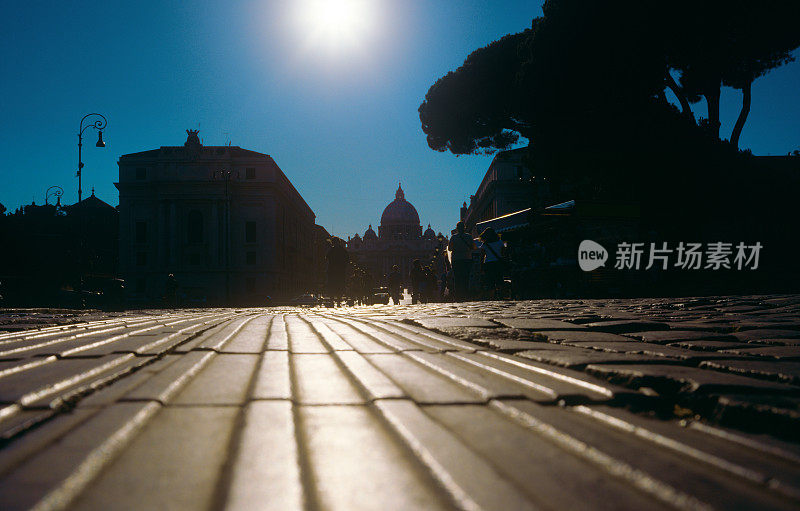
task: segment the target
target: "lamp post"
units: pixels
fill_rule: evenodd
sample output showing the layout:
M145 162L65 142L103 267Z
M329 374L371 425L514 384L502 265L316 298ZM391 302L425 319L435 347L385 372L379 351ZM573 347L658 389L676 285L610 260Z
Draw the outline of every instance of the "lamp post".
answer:
M63 189L59 186L51 186L46 190L45 199L45 205L49 204L49 197L55 197L57 201L56 204L57 207L60 207L60 200L63 193Z
M225 198L225 215L224 226L225 230L224 237L224 256L225 276L226 298L226 305L230 305L230 259L229 255L230 251L230 212L229 183L233 175L230 170L220 170L212 172L212 180L224 180L225 184L224 192Z
M98 140L95 147L105 147L105 144L102 138L102 130L107 126L107 120L103 115L96 113L91 113L86 115L81 119L78 136L78 169L77 173L78 183L78 202L80 202L82 194L81 183L81 177L83 165L81 157L82 141L82 134L87 128L92 127L98 131ZM84 122L87 118L96 116L95 120L90 122L84 126Z

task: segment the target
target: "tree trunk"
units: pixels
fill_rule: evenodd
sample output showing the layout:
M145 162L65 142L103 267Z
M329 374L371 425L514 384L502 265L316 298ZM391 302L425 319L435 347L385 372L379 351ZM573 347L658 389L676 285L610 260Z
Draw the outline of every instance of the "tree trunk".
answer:
M720 98L720 84L718 83L707 89L704 95L706 99L708 112L708 120L711 131L715 138L719 138L720 124L719 116Z
M751 104L751 97L752 81L749 81L743 86L742 91L743 95L742 100L742 106L731 135L730 141L733 146L738 149L739 139L750 110Z
M689 117L694 121L694 116L686 96L681 88L674 79L668 69L665 76L666 85L676 96L681 106L683 114Z

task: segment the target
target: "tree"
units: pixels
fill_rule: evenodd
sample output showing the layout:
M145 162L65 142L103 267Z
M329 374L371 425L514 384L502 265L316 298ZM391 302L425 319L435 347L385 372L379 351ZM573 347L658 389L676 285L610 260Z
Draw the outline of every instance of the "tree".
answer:
M521 43L530 36L532 29L520 33L508 35L470 54L456 71L448 73L431 86L418 110L423 131L427 136L428 146L437 151L449 151L456 155L486 153L506 149L518 141L520 135L529 138L530 125L525 113L520 109L519 90L516 78L522 62L519 52Z
M723 85L742 90L743 96L742 107L729 139L736 148L750 109L752 85L753 81L773 69L794 60L790 52L800 45L800 32L795 25L800 12L799 3L783 0L681 0L669 11L675 14L667 20L668 28L665 32L668 64L680 73L680 87L673 82L671 87L686 112L689 102L697 102L702 96L707 102L707 124L712 135L718 138L720 129L719 110L720 89Z

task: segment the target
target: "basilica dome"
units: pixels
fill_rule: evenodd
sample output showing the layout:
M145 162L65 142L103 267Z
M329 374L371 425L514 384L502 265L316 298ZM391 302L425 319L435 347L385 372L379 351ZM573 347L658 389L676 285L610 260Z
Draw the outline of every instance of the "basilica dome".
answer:
M396 225L420 225L420 221L419 216L415 208L410 202L406 201L402 188L399 185L396 195L396 199L385 208L381 217L381 226Z
M381 217L381 222L379 228L379 238L385 238L389 237L393 238L412 239L421 237L422 233L419 216L414 206L405 199L404 192L399 184L394 200L385 208Z

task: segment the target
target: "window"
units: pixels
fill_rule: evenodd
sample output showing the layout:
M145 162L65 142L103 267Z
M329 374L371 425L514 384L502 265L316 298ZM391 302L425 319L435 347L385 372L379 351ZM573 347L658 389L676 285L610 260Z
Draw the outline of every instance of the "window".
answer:
M245 224L245 243L256 243L256 221L246 221Z
M246 168L246 179L250 180L255 179L255 168Z
M135 225L135 237L136 243L147 243L147 225L146 221L137 221Z
M190 243L203 243L203 217L201 211L194 210L189 213L187 221L187 241Z
M137 278L135 282L135 292L138 293L144 293L146 289L146 279L144 278Z
M139 266L146 266L147 262L147 253L145 252L137 252L136 257L136 265Z
M136 173L135 175L137 180L142 180L146 179L147 170L148 169L144 168L139 167L141 168L136 168Z
M249 265L255 265L256 263L256 252L254 251L248 251L246 254L246 264Z
M251 293L255 292L255 279L248 279L246 282L246 292Z

